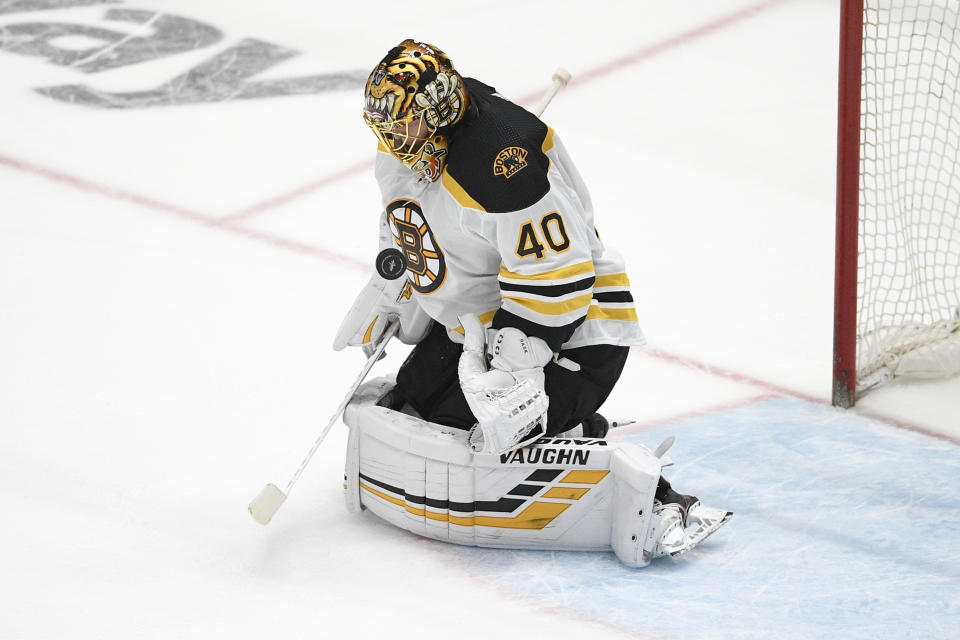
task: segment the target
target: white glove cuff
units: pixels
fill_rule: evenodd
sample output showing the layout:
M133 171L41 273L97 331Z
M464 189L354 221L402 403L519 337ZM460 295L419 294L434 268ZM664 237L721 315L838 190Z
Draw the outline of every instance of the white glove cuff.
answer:
M513 327L505 327L492 333L488 341L488 352L491 356L491 366L504 371L519 371L544 367L554 356L553 352L543 339L533 336L528 336L522 331Z

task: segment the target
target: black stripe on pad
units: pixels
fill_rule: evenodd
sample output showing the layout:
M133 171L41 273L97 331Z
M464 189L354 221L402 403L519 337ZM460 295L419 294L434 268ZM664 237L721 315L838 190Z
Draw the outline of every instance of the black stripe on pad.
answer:
M511 513L527 501L520 499L503 497L496 501L457 502L435 499L406 493L402 488L396 487L362 474L358 474L361 479L399 496L403 496L404 501L412 504L429 506L433 508L466 513L481 511L500 513Z
M524 480L532 482L550 482L557 478L565 470L549 469L537 469Z
M520 484L508 492L509 495L532 496L538 493L543 487L542 485L538 485Z

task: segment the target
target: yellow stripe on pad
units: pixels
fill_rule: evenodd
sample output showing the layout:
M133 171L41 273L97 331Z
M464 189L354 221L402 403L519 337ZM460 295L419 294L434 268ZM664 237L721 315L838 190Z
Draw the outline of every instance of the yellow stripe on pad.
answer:
M535 502L514 517L478 516L465 517L449 516L449 523L464 526L482 526L513 529L528 529L539 530L545 527L570 506L569 504L555 503Z
M560 481L561 483L572 484L596 484L609 474L609 470L596 470L592 471L584 470L577 470L567 473Z
M369 492L387 501L399 506L407 506L404 500L391 496L371 487L361 481L360 487Z
M403 500L389 495L361 482L360 485L362 489L386 501L403 508L411 514L434 520L462 526L482 526L512 529L528 529L539 530L544 528L570 506L569 504L538 502L532 503L516 516L510 517L488 516L456 516L445 513L433 512L408 504Z
M555 487L544 493L542 497L546 498L561 499L578 500L591 490L587 488Z
M509 271L505 266L501 264L500 271L500 276L504 278L524 280L558 280L583 275L592 274L594 270L594 265L592 260L591 260L551 271L527 275Z

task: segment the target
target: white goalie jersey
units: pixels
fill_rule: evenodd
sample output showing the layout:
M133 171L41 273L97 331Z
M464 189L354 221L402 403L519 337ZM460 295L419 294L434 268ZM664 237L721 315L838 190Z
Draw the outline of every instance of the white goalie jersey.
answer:
M451 338L462 343L458 314L475 313L487 326L512 326L546 341L554 351L597 344L628 346L644 344L621 255L601 240L595 228L590 195L558 137L535 116L497 95L492 88L467 78L471 98L479 107L477 114L455 135L442 177L434 182L425 181L381 147L377 155L376 172L384 207L381 220L381 248L396 246L406 258L406 274L417 302L425 312L447 328Z

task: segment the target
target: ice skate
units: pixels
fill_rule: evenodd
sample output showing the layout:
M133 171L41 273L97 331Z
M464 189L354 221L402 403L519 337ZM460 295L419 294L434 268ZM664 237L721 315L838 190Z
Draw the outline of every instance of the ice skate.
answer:
M698 501L688 508L687 517L687 525L696 525L696 529L688 537L691 543L688 549L698 544L719 529L732 518L733 512L717 508L705 507Z
M654 552L654 557L666 555L677 557L687 552L695 547L725 524L732 517L733 513L720 509L705 507L694 497L694 502L685 507L675 502L666 504L655 502L654 513L661 517L660 534Z
M665 479L661 479L653 512L661 517L661 531L655 550L656 556L669 555L673 557L680 556L696 546L724 525L733 516L732 512L703 506L697 497L676 492Z

